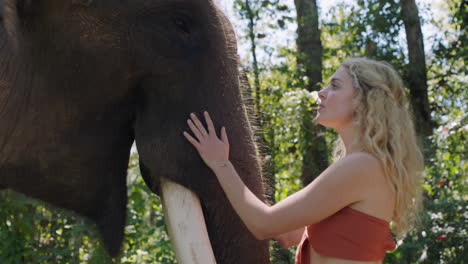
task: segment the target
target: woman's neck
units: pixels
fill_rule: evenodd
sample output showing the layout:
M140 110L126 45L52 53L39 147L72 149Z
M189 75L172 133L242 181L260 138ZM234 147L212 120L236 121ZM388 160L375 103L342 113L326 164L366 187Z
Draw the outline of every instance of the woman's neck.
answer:
M337 129L337 131L345 147L345 152L344 154L345 156L353 152L362 151L362 149L359 144L356 144L356 140L358 136L358 126L353 122L347 126Z

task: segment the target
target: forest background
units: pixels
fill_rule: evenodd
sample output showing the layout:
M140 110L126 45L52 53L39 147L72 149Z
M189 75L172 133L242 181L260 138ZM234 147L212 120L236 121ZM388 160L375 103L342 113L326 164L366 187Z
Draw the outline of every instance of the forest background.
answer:
M385 263L468 263L467 143L468 131L467 101L468 20L466 0L347 0L326 1L322 0L218 0L218 4L229 16L237 31L244 84L250 84L244 91L246 103L255 119L257 138L262 147L264 170L268 178L270 202L280 201L310 182L333 161L331 154L336 135L333 131L315 125L313 121L316 109L317 91L323 87L345 57L363 56L391 63L403 76L414 113L419 137L425 156L424 207L421 225L414 228L404 239L398 240L398 249L386 255ZM97 236L94 225L81 217L8 190L0 192L0 263L109 263ZM170 240L164 222L164 215L159 198L150 192L141 178L138 166L138 153L133 150L128 172L128 216L123 254L113 263L176 263ZM294 249L281 249L275 241L270 241L271 263L294 263Z

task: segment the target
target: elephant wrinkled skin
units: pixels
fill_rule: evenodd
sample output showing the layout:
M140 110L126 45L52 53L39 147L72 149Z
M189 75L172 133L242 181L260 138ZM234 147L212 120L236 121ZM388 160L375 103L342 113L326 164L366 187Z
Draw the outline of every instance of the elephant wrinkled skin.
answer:
M139 151L141 172L150 189L158 194L160 177L165 177L190 189L200 198L214 252L218 263L268 263L267 243L254 238L231 207L216 179L182 135L182 131L188 129L185 122L190 112L207 110L212 114L216 126L226 125L231 143L231 158L246 184L263 200L263 185L252 134L245 113L240 92L236 44L232 26L211 0L0 0L0 185L84 215L96 222L111 255L118 255L122 243L126 212L126 173L131 145L135 139Z

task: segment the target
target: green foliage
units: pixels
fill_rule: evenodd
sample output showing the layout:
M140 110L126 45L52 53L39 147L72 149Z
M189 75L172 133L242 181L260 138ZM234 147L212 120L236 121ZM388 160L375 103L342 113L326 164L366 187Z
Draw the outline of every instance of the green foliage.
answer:
M406 47L402 47L399 41L401 33L404 29L402 20L400 16L400 6L399 1L360 0L354 5L348 2L341 2L329 11L330 20L323 22L322 36L321 37L324 44L324 65L337 65L341 63L344 58L356 56L363 56L388 62L398 69L402 69L405 62L405 56L404 51ZM324 75L327 77L332 75L334 67L325 67Z
M303 187L300 179L302 163L302 149L308 144L307 140L300 136L303 120L316 105L318 93L299 88L299 82L290 76L297 76L296 66L293 52L287 48L282 48L279 55L287 58L277 65L273 66L263 73L261 78L260 101L262 115L265 121L261 127L263 133L264 143L268 148L264 154L266 159L271 167L269 171L272 175L269 176L274 178L274 200L279 201L296 192ZM270 248L271 258L272 263L294 263L295 248L289 249L281 249L277 243L272 240Z
M288 5L283 4L282 1L276 0L272 1L264 0L260 1L248 0L235 0L234 3L235 8L241 19L250 19L251 16L255 22L256 21L268 19L269 21L269 27L276 29L284 29L288 22L293 22L294 20L292 16L287 13L290 9Z
M0 194L0 223L1 227L0 232L0 263L77 263L81 259L87 259L88 254L99 248L93 236L93 226L86 227L85 220L70 213L62 210L56 209L50 210L47 205L11 191L2 191ZM73 250L81 247L82 250Z
M97 229L94 224L87 220L70 212L55 208L45 203L31 199L9 190L0 192L0 263L19 263L69 264L86 263L93 264L116 263L176 263L175 258L165 225L163 212L160 201L146 186L139 172L138 164L138 156L135 152L130 159L128 174L128 193L129 199L127 225L125 229L125 239L122 253L119 259L111 260L108 256L100 242Z
M467 160L468 154L466 144L459 144L467 141L468 133L466 121L463 125L460 120L452 122L452 127L442 126L436 132L433 139L436 146L436 153L426 168L424 212L422 213L420 225L413 229L404 240L399 242L399 248L387 255L386 263L464 263L468 258L468 207L468 188L467 184L468 166Z

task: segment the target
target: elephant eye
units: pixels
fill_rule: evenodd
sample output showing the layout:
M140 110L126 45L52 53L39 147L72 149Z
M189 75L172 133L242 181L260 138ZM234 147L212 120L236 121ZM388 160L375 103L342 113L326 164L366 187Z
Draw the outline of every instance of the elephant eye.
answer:
M177 27L178 28L184 32L184 33L189 34L190 34L190 31L186 21L184 19L180 18L175 18L174 21L174 23Z

